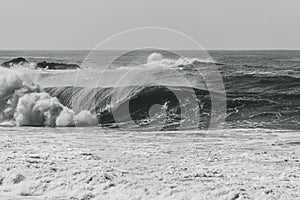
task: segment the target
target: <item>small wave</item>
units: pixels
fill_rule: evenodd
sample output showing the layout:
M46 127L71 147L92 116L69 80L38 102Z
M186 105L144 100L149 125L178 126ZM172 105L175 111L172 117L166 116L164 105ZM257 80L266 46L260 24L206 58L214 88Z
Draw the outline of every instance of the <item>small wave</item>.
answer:
M283 95L285 94L290 95L300 95L300 78L291 76L272 75L270 74L267 75L263 74L242 74L240 75L235 75L225 76L223 79L226 86L227 92L253 93L253 92L262 94Z

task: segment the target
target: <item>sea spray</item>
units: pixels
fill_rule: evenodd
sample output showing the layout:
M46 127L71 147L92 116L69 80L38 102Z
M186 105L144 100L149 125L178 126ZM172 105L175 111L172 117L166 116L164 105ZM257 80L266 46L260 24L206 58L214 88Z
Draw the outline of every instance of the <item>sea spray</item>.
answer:
M21 97L28 93L39 92L40 92L40 88L37 85L33 84L34 77L33 76L28 70L24 69L7 69L1 68L0 73L0 122L5 122L12 121L14 116L15 110L17 106L20 97Z
M64 107L62 111L61 111L59 115L56 119L56 125L62 127L64 127L75 126L74 117L75 114L73 110L69 109L66 107Z
M31 70L24 69L1 69L0 82L0 124L8 124L20 126L48 126L52 127L59 126L94 126L98 124L96 121L96 117L88 111L82 111L77 114L72 110L61 104L56 97L52 97L34 82L35 78Z
M30 93L25 95L19 99L15 112L14 118L16 122L17 125L21 126L25 125L40 126L54 126L56 125L55 120L61 111L62 109L61 105L57 99L56 98L52 98L46 93Z
M145 66L152 67L159 67L172 68L179 69L182 67L190 67L188 68L194 67L196 67L192 65L196 65L200 63L213 64L215 64L214 60L213 60L210 58L202 58L204 59L196 58L188 58L180 57L177 59L173 59L165 58L159 53L157 53L155 52L150 55L149 55L147 59L147 64L146 62Z
M79 127L88 126L93 126L98 125L98 121L97 116L92 114L90 111L84 110L82 111L76 115L74 117L74 121L76 126L81 126Z

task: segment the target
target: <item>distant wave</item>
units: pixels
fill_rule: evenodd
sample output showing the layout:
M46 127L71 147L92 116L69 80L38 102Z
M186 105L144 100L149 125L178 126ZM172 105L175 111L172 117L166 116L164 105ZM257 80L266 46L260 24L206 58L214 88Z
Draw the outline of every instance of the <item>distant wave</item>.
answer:
M134 66L136 68L171 68L185 70L190 70L197 69L194 67L200 64L206 64L223 65L222 63L218 63L213 60L214 59L208 58L186 58L180 57L177 59L164 58L160 53L153 52L155 53L150 54L147 59L147 63L142 65ZM117 69L131 69L134 67L132 66L122 66Z

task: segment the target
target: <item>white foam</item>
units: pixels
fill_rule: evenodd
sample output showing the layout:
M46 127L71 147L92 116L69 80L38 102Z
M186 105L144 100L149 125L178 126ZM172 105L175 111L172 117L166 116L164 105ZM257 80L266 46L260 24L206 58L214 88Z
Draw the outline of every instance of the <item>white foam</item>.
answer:
M152 54L148 56L147 61L147 63L150 63L156 61L156 62L162 60L163 58L163 56L159 53L154 52L153 54L152 52Z
M51 97L48 93L44 92L39 86L34 83L35 79L30 71L21 69L0 69L0 125L14 124L18 126L76 126L93 126L98 125L97 117L86 110L82 111L78 114L77 114L72 110L61 104L56 97Z
M82 127L83 126L94 126L98 125L98 122L97 117L98 116L94 115L88 111L87 110L83 110L74 117L75 125L78 126Z
M60 114L59 115L56 119L56 125L62 127L64 127L75 126L74 117L74 111L72 111L72 110L65 107L64 107Z

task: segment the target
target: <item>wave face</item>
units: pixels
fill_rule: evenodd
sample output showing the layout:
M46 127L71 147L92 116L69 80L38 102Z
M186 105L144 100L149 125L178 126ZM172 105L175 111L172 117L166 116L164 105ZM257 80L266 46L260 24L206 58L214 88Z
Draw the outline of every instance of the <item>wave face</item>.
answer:
M90 110L97 115L98 122L103 125L111 124L115 123L113 112L120 113L129 106L129 116L120 116L124 122L133 120L137 124L141 124L150 119L149 110L152 106L157 104L165 106L165 111L167 114L167 121L163 128L176 128L182 120L197 120L199 124L199 128L208 128L211 114L211 99L208 91L195 88L183 87L167 87L158 85L154 86L135 86L119 88L116 90L121 90L122 94L115 104L111 103L111 98L117 88L98 88L91 89L76 87L49 88L45 89L50 95L58 98L63 105L75 110ZM269 80L264 77L257 78L254 80L247 81L246 77L229 77L225 79L226 86L232 84L236 87L227 90L227 114L225 126L239 128L245 127L250 128L278 128L299 129L300 121L300 94L293 90L299 90L295 86L300 83L299 79L295 79L290 77L271 77ZM186 116L181 113L181 108L188 106L190 94L196 94L198 102L198 109L195 110L200 118L196 119L191 116ZM177 100L174 91L178 92L183 96L187 97L184 105ZM277 84L272 84L273 80L277 80ZM182 116L188 118L183 119Z
M104 125L109 125L119 123L124 123L133 121L135 124L140 126L147 125L156 120L164 120L165 122L162 127L162 129L174 128L178 127L183 120L197 120L195 123L199 123L199 128L207 128L209 124L210 100L208 91L194 88L184 87L168 87L160 85L150 85L146 86L131 86L116 88L109 87L107 88L96 88L92 89L76 87L48 88L45 89L50 95L58 98L63 105L68 107L75 111L85 110L89 110L93 113L96 113L99 124ZM151 116L151 108L156 105L160 105L162 113L155 111L154 116ZM197 104L192 106L189 98L196 94ZM185 107L193 112L182 113ZM177 95L187 98L178 100ZM115 94L116 92L118 94L118 98L114 100ZM200 118L196 119L196 116L200 116ZM160 116L164 114L167 116ZM118 121L115 120L117 116Z

